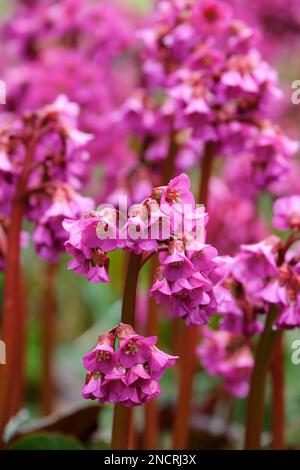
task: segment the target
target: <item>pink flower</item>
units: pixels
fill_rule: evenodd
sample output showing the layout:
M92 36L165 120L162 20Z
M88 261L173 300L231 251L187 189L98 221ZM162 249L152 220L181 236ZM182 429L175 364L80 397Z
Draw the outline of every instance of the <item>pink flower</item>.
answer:
M148 363L151 376L153 378L156 380L160 380L165 370L166 369L174 366L177 359L177 357L169 355L160 350L156 347L153 347L151 356Z
M216 260L217 253L214 248L191 239L187 237L186 245L183 241L176 240L173 248L177 247L184 251L174 252L176 256L171 256L161 255L162 265L157 271L155 281L150 291L149 295L154 297L158 303L165 303L168 307L170 316L182 317L188 325L201 325L207 322L209 316L215 312L216 302L214 288L220 277L217 272L218 264Z
M216 30L221 30L228 26L232 16L232 11L228 4L222 1L210 0L204 0L195 4L193 11L193 17L195 24L199 29L200 33L204 32L215 33Z
M255 298L260 298L262 289L266 286L270 278L276 277L278 270L276 261L278 254L278 250L281 246L280 238L272 236L258 243L251 245L242 245L240 254L236 258L235 262L232 267L232 271L233 275L238 281L242 283L247 293L248 293Z
M168 254L166 256L163 252L160 256L160 260L164 267L164 275L167 281L175 281L181 278L187 278L192 274L193 270L193 264L188 258L185 253L184 244L181 240L174 240L169 243Z
M187 205L191 205L193 208L195 204L195 200L190 190L190 181L187 175L183 173L177 177L171 180L166 187L162 187L160 195L159 195L160 189L158 187L153 196L155 200L157 193L160 197L160 202L161 206L170 205L178 205L182 207L186 204Z
M246 396L249 390L249 381L252 369L254 364L254 360L250 349L244 341L242 336L222 331L213 331L203 327L202 332L203 341L197 350L202 366L206 369L208 373L214 376L222 376L226 389L233 395L242 398Z
M100 372L106 374L112 370L116 366L117 362L117 356L113 348L114 344L114 339L110 334L105 334L100 336L97 344L95 348L89 353L84 356L83 361L83 365L85 369L91 372Z
M136 204L131 206L129 210L129 214L126 223L121 231L121 237L124 242L124 246L128 251L132 251L137 254L141 254L145 252L149 252L156 251L158 245L156 239L151 238L149 216L148 209L147 205L143 204Z
M171 301L171 297L172 293L168 282L164 276L164 267L160 266L156 271L154 282L149 292L149 295L155 298L158 303Z
M150 358L151 354L151 348L157 341L157 337L153 337L145 338L141 336L137 335L132 335L127 338L121 341L119 352L119 360L122 365L127 368L132 366L136 364L147 362Z
M68 236L67 232L63 228L62 223L65 218L75 218L94 207L93 199L82 197L67 185L61 185L56 188L48 207L38 221L33 234L33 239L37 253L43 258L51 262L55 262L61 253Z
M82 391L84 398L93 399L99 398L99 404L110 403L120 403L128 407L144 404L160 395L161 391L158 381L166 369L174 365L177 357L168 355L156 347L157 337L144 337L136 334L131 325L121 324L100 337L96 347L83 358L84 367L89 371L87 382ZM116 342L117 338L119 342L119 347L116 351Z
M99 372L92 372L94 373L89 372L86 376L86 383L82 390L82 394L85 399L93 399L91 400L100 399L104 397L103 392L101 387L102 385L103 375Z
M273 209L274 214L273 221L273 226L279 230L289 230L289 229L297 231L300 230L300 196L295 195L293 196L285 197L276 200Z

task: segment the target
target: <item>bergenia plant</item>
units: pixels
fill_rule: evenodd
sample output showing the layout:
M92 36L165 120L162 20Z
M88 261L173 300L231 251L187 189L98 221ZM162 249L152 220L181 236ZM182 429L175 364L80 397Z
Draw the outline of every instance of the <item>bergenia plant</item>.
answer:
M24 288L20 262L20 250L27 238L22 230L24 219L34 224L33 239L37 253L47 261L55 262L63 250L67 235L61 224L65 217L77 217L94 206L92 199L81 196L78 191L82 185L86 160L88 156L85 146L93 136L81 132L76 128L79 110L78 106L61 95L54 103L34 112L29 112L20 117L11 115L1 124L0 131L1 168L0 172L1 186L0 208L1 226L1 266L5 274L3 321L3 334L7 344L8 362L13 363L18 362L18 375L13 367L5 368L2 377L7 386L1 396L1 416L0 423L2 432L7 421L18 410L25 367L25 356L22 335L27 322L22 292ZM15 394L10 393L15 389Z
M72 417L73 432L81 436L76 416L89 416L84 400L93 400L92 412L114 407L111 449L131 449L136 435L136 447L152 449L169 444L174 450L194 448L196 438L217 446L237 446L231 427L236 399L244 414L244 449L260 449L266 443L273 449L283 449L287 444L285 432L284 339L288 330L300 328L300 172L298 153L296 108L291 108L291 94L282 92L276 70L284 71L300 40L300 8L297 0L153 0L150 14L138 14L132 6L117 0L88 1L84 0L18 0L0 27L0 78L7 86L6 102L0 117L0 271L4 273L2 331L7 353L7 367L0 367L0 448L6 445L21 419L25 398L28 308L33 302L25 281L23 251L32 243L38 257L46 262L46 279L42 278L41 332L41 408L44 415L53 414L57 384L61 390L67 375L55 368L56 324L59 299L55 288L74 283L84 292L77 307L83 324L90 312L86 300L92 293L99 324L73 345L84 361L70 359L81 367L82 393L80 408ZM111 308L113 320L102 305L101 288L105 296L109 290L116 301ZM224 429L221 440L214 435L219 409ZM269 375L270 379L270 420L264 424ZM65 417L53 415L50 420L58 429ZM55 283L62 255L61 272L63 282ZM122 305L117 292L122 283ZM163 426L170 427L161 440ZM169 397L168 376L173 389ZM80 392L80 384L71 387Z
M125 214L123 208L105 207L89 212L77 220L65 220L63 226L69 233L69 238L65 244L67 252L73 256L68 267L92 282L109 282L109 253L120 248L130 253L127 276L124 292L121 321L134 327L137 282L140 269L152 256L158 253L161 264L157 269L153 285L149 292L156 300L167 304L170 317L180 317L189 325L201 325L207 323L217 305L214 290L220 277L217 272L218 264L216 249L205 243L205 225L207 216L202 205L196 206L193 195L190 190L190 182L187 175L181 174L164 186L153 188L151 195L139 204L129 207ZM140 372L146 377L151 376L151 359L149 365L143 355L148 343L152 346L153 338L135 337L131 329L121 345L118 354L120 358L118 367L113 345L116 337L120 339L120 333L123 329L119 327L108 334L100 337L100 342L92 354L85 357L84 365L91 372L101 372L103 353L107 359L102 363L111 367L109 377L97 374L98 386L93 375L83 391L85 398L96 397L103 401L124 402L130 407L149 401L152 395L144 396L142 390L134 391L136 402L128 398L128 394L133 393L130 383L131 372L126 371L126 366L146 364L150 367L148 375L139 367ZM117 430L121 424L118 418L118 409L116 407L113 438L113 445L125 447L130 434L128 428L121 437ZM114 388L117 387L115 374L112 370L114 363L117 373L121 377L117 383L121 393L110 394L110 377ZM104 337L106 349L108 336L112 341L106 353L97 352ZM122 345L126 344L128 360L121 358L123 349ZM164 368L165 359L162 352L158 358ZM158 392L157 386L153 392L153 398ZM95 394L86 391L95 388ZM172 366L174 360L166 362ZM157 377L162 374L158 372Z

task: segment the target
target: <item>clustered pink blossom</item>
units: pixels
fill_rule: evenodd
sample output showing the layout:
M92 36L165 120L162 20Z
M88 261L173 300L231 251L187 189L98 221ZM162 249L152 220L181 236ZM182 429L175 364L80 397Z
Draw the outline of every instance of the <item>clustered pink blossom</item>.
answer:
M190 181L186 174L182 174L170 181L168 185L154 188L151 197L130 207L121 227L122 213L113 208L103 208L102 210L89 212L77 220L65 220L63 226L69 233L69 238L65 245L67 252L73 256L68 267L78 274L84 274L91 282L109 282L108 269L109 261L107 253L119 248L141 255L159 252L160 265L150 293L156 300L167 304L170 316L182 317L190 326L206 323L216 307L214 287L220 277L216 274L217 262L217 251L211 246L204 243L204 225L207 217L201 207L196 209L194 198L190 190Z
M83 365L88 372L86 378L86 383L82 390L83 398L97 400L100 404L109 403L120 403L125 406L130 407L141 405L161 395L161 389L158 382L166 369L172 367L178 358L165 353L156 347L157 337L146 337L136 334L132 327L123 323L107 333L101 335L95 348L83 357ZM116 350L116 340L120 341L119 346Z
M139 32L142 44L141 56L145 87L135 91L115 116L122 122L127 121L129 130L142 139L146 137L150 141L144 156L152 162L160 162L166 157L172 132L181 133L177 162L180 169L185 169L195 164L203 155L205 143L214 142L216 155L241 157L247 153L256 176L252 183L261 188L280 178L286 173L289 159L295 148L285 135L268 120L268 104L277 100L280 94L275 70L265 62L255 48L253 31L241 21L236 20L230 7L221 1L213 0L173 2L167 0L157 2L157 8L149 26Z
M258 31L260 46L264 52L274 60L283 55L290 53L299 45L300 33L300 6L298 0L226 0L234 9L237 15L246 20Z
M8 228L13 202L19 181L27 167L26 176L27 182L25 192L22 196L26 202L25 210L27 219L34 224L33 240L38 254L43 258L51 262L56 261L59 255L63 250L67 235L62 226L62 222L65 217L75 218L94 207L94 202L89 198L81 196L77 191L81 189L85 176L84 171L88 157L85 145L91 139L90 135L80 132L77 128L77 122L79 110L77 105L68 101L66 97L60 96L52 105L48 105L36 111L25 113L21 118L10 115L5 123L1 123L0 130L0 147L1 157L0 180L1 184L0 199L0 215L2 227L1 244L1 252L5 251L5 235Z
M273 225L276 229L281 230L292 230L296 232L300 230L300 195L296 195L288 197L284 197L277 200L274 205L274 210Z
M275 329L289 329L300 327L300 210L300 199L298 195L277 199L274 205L273 226L279 230L288 231L289 235L285 242L275 235L270 236L255 244L241 245L239 252L234 256L219 257L219 273L221 278L215 289L217 305L214 313L221 315L217 331L206 328L202 329L202 341L198 349L198 353L203 367L209 374L223 377L225 387L234 395L242 397L247 394L249 386L249 378L253 364L252 351L254 347L253 338L261 333L263 329L262 317L270 315L272 311L276 311Z
M213 158L222 157L219 176L230 189L230 196L223 203L223 208L229 211L235 208L241 229L236 242L228 236L221 238L219 228L223 226L223 211L217 211L208 223L208 232L214 245L225 254L234 253L239 244L259 241L266 234L257 212L259 195L266 190L277 196L282 196L292 184L299 189L298 179L293 177L295 170L295 154L298 148L298 143L287 137L280 127L273 122L273 110L283 98L278 84L276 71L263 58L258 49L255 31L236 17L236 10L227 2L215 0L183 1L160 0L145 26L137 32L140 43L140 57L142 73L141 84L111 116L111 127L138 143L136 154L123 169L122 174L110 179L106 199L114 204L118 194L127 195L132 202L136 202L136 189L141 200L149 192L149 180L154 185L160 182L160 173L175 145L175 171L185 171L200 164L208 147L212 148ZM210 191L209 199L213 207L217 207L220 199L214 191Z
M251 349L246 343L243 337L227 331L215 331L205 327L201 331L202 340L200 345L197 349L197 353L201 361L203 368L210 374L220 376L224 381L225 388L233 395L237 397L242 398L248 394L249 388L249 381L254 363L254 361Z
M136 75L131 53L134 37L134 31L138 20L137 15L118 0L102 0L98 2L82 0L46 0L42 2L18 1L9 17L0 28L0 36L2 41L0 73L3 80L9 84L6 109L10 111L22 113L28 110L34 110L53 102L59 94L63 94L80 106L79 126L83 131L93 134L94 138L87 145L91 157L88 167L101 164L106 174L103 185L115 174L117 169L132 160L132 153L127 145L126 137L121 129L114 130L106 117L128 96L136 82Z
M290 235L284 243L279 237L273 235L256 244L242 245L238 254L233 258L228 257L224 261L227 265L226 274L217 288L219 304L218 311L224 315L222 323L224 328L236 332L251 335L258 333L260 328L258 321L258 314L269 314L273 305L278 313L276 324L277 328L292 328L300 326L300 244L298 243L300 227L299 220L299 196L292 196L287 198L278 199L274 205L274 226L280 230L291 230Z
M217 304L215 297L214 287L218 279L216 271L218 264L216 260L217 252L214 248L209 245L195 242L190 244L188 239L184 241L177 240L169 244L168 253L164 253L160 255L161 266L158 268L155 280L150 292L157 302L166 304L168 308L170 316L183 318L188 325L201 325L207 323L209 316L215 313Z
M19 0L15 12L0 30L5 46L1 52L0 70L10 87L6 112L0 119L0 269L4 269L12 210L20 181L26 178L26 189L22 196L25 217L33 226L32 240L38 255L49 262L56 262L63 249L72 257L67 267L93 283L110 283L110 253L120 249L141 257L141 265L157 254L159 265L148 294L166 309L169 316L181 318L189 326L208 325L212 315L219 315L216 330L205 326L201 330L201 342L197 351L203 367L209 374L222 376L227 391L238 397L247 396L253 363L254 338L262 333L264 320L275 311L274 329L300 328L300 168L295 159L298 143L289 138L272 119L281 95L275 69L263 59L255 30L241 20L245 8L240 0L156 0L154 13L132 34L139 21L112 0L89 2L82 0L33 1ZM164 353L156 347L157 337L142 337L129 325L121 324L100 337L95 348L84 357L83 364L88 373L83 391L84 398L97 400L101 403L120 403L129 407L143 404L160 395L159 381L166 369L173 366L177 358ZM263 23L265 19L277 25L282 16L291 20L296 30L300 24L299 4L289 0L290 11L283 6L283 0L253 2L252 24ZM197 206L185 171L201 166L202 172L209 152L211 161L219 158L217 176L210 177L208 192L209 219L204 207ZM94 199L80 195L91 176L91 164L104 169L100 198L108 203L97 208ZM260 197L265 190L275 199L272 227L285 234L273 235L259 213ZM21 232L20 245L28 244L28 233ZM167 183L164 169L176 176ZM120 205L121 196L130 201L130 207ZM139 75L132 65L132 56L138 64ZM134 39L138 40L138 50L133 50Z
M219 177L213 177L210 182L209 212L214 215L209 220L207 227L207 238L218 250L220 254L234 256L238 250L240 245L246 243L252 243L260 240L267 236L268 232L267 226L263 218L258 214L251 198L245 197L245 194L239 196L230 184Z

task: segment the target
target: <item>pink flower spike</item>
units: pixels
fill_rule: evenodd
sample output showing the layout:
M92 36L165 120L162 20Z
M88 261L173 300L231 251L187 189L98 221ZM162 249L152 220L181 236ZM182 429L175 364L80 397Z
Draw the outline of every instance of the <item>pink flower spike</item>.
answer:
M115 366L117 362L117 356L113 348L107 344L98 344L92 351L84 356L83 361L83 365L85 369L91 372L101 372L106 374L112 370Z
M294 195L287 197L281 198L276 200L273 207L274 216L273 219L273 225L276 229L281 230L289 230L300 231L300 195Z
M87 374L86 379L86 383L82 389L82 394L85 399L98 399L103 397L104 396L101 388L102 384L102 374L97 372L93 373L91 373Z
M151 354L151 348L157 341L157 337L151 337L145 338L138 335L134 335L121 341L119 352L118 351L120 364L126 368L134 366L136 364L140 364L146 362L150 358Z
M160 380L166 368L174 367L176 360L180 357L176 356L172 356L165 353L156 347L154 347L151 356L149 360L149 368L152 379L153 378L156 380Z

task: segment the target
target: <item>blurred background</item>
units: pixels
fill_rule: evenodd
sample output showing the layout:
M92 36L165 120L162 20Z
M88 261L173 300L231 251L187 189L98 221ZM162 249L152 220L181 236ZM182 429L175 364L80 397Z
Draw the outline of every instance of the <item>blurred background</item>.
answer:
M50 402L43 390L42 378L43 374L42 343L47 335L43 330L43 315L46 292L49 285L49 272L46 263L36 256L34 248L31 244L22 252L30 317L27 343L27 405L11 423L7 432L8 437L28 435L34 430L42 435L34 441L29 438L11 444L11 448L36 448L48 446L52 448L106 448L109 444L111 430L112 406L106 406L99 414L96 406L83 403L81 389L85 374L82 365L82 357L91 347L99 334L113 327L119 322L124 264L124 260L120 253L113 253L111 257L111 284L94 284L66 269L68 256L62 255L58 264L52 267L56 277L55 286L55 296L52 300L53 312L53 327L55 331L55 344L52 368L54 389ZM237 448L241 446L242 430L245 414L245 400L233 399L224 404L221 400L213 415L213 420L208 425L201 415L201 407L205 405L221 380L202 373L196 381L193 396L200 413L194 417L193 427L197 448L202 444L203 448ZM282 49L277 55L263 47L263 51L278 71L287 103L285 115L280 117L289 135L299 139L299 106L290 106L292 81L300 79L300 68L298 43L294 39L282 45ZM285 351L287 426L286 443L291 448L300 448L300 366L292 363L292 342L300 337L298 330L285 334ZM176 371L168 371L162 380L163 394L159 400L161 405L161 425L163 432L163 446L169 447L170 437L167 431L170 424L170 411L176 407ZM125 7L130 10L138 22L143 22L152 6L150 0L124 0ZM142 290L140 294L138 310L141 324L145 315L146 295L148 273L146 268L142 276ZM160 326L160 346L168 352L171 348L169 332L166 318L163 314ZM2 0L0 4L0 21L7 24L14 10L14 1ZM261 213L270 221L272 199L266 194L261 201ZM83 418L76 421L71 419L87 406L90 410L86 424ZM137 428L142 429L143 413L137 410ZM15 74L22 74L21 66L9 64ZM93 181L93 190L88 189L87 194L93 193L95 186L101 182L101 177ZM260 34L272 37L272 31L266 28ZM45 437L44 432L50 430L54 433L52 438ZM3 277L1 273L0 278L0 294L2 299ZM249 0L249 21L254 21ZM7 81L7 93L9 98L11 85ZM267 420L269 420L269 400L267 400ZM80 422L78 429L74 429L74 422ZM66 437L57 437L61 432L62 428ZM5 67L5 62L0 69L0 76ZM97 430L94 422L100 423ZM101 174L101 163L97 171ZM23 27L26 31L26 19ZM300 27L297 33L300 39ZM274 30L274 36L280 34Z

